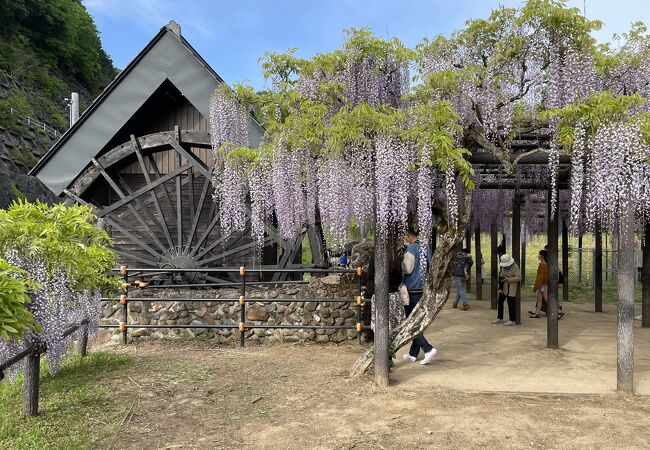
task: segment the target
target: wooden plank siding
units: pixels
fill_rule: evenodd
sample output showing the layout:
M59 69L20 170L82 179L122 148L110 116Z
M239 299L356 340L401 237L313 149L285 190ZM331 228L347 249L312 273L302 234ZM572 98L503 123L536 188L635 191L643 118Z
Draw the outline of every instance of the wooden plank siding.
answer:
M162 131L173 131L175 126L178 126L180 130L208 131L208 121L189 101L181 104L176 104L175 107L161 112L161 116L153 120L153 124L149 127L141 132L139 136ZM175 153L172 149L168 151L160 152L154 155L156 163L161 174L166 174L175 168ZM204 148L191 148L192 152L200 158L205 163L210 166L212 162L211 150ZM135 174L142 173L140 165L135 162L121 170L121 174ZM150 163L147 159L146 164L149 173L154 173ZM186 163L185 158L182 158L182 164Z

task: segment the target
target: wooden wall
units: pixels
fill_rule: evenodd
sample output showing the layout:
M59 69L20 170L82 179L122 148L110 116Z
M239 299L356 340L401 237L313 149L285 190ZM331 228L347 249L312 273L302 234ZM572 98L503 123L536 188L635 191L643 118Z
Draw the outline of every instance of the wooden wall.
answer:
M173 131L176 125L181 130L208 131L208 125L207 121L195 107L189 101L181 104L176 104L175 107L162 111L159 117L152 118L152 123L140 132L139 136L162 131ZM156 164L161 174L166 174L175 168L175 152L171 150L169 151L161 152L155 155ZM211 150L203 148L192 148L192 152L196 155L209 166L212 162ZM143 173L137 162L125 168L120 172L124 174L134 174ZM150 173L154 172L148 160L144 160ZM185 159L182 159L181 164L185 164Z

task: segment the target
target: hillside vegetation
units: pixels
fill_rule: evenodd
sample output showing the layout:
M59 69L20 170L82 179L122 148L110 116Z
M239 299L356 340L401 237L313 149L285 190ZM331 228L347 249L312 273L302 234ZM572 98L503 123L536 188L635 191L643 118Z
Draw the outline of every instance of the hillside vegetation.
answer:
M23 176L38 160L54 142L53 135L27 123L25 117L34 118L61 132L68 127L68 113L65 99L73 91L79 92L82 111L117 74L111 60L102 48L96 26L80 0L13 0L0 2L0 207L4 206L19 191L46 198L48 194L36 180L28 180Z

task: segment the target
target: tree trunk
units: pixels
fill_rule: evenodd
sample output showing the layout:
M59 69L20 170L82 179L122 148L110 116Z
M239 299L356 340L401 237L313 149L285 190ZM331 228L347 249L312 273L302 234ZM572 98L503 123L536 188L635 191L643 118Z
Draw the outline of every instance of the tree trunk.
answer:
M23 414L27 416L34 416L38 415L39 397L40 360L40 354L36 351L25 358L24 366L23 399L22 406Z
M390 333L390 349L395 352L425 330L433 321L445 304L449 297L451 284L450 271L453 260L462 247L464 235L471 209L472 192L468 190L465 194L464 212L459 219L455 229L450 229L439 235L437 246L433 256L422 298L405 321ZM388 322L379 324L379 314L376 318L375 335L375 346L367 351L357 359L352 368L351 375L356 376L366 373L373 365L385 364L383 360L374 361L376 354L384 358L388 349L384 350L383 342L377 340L377 333L388 331ZM378 271L378 252L376 247L375 270ZM376 311L379 311L380 303L376 300ZM382 367L385 372L387 381L387 370ZM376 285L376 298L378 298ZM377 280L377 272L374 279Z
M312 256L312 264L319 267L326 267L326 263L325 259L323 238L322 233L322 229L320 223L316 223L307 229L307 233Z
M548 272L547 291L547 348L559 349L558 310L558 224L559 208L556 209L554 217L551 213L551 204L552 192L549 188L548 195L548 207L547 211L548 225L548 254L547 268Z
M375 328L374 332L375 374L375 382L381 386L388 386L389 382L389 366L390 362L389 341L389 296L387 239L378 235L375 242L375 272L374 276L375 294Z
M642 268L642 327L650 328L650 222L645 224L644 237Z
M618 278L617 282L618 296L618 318L617 335L618 339L617 354L617 391L628 394L633 394L634 348L634 290L635 278L634 249L634 210L631 202L622 202L624 209L621 213L619 225L619 237L620 241L618 263Z

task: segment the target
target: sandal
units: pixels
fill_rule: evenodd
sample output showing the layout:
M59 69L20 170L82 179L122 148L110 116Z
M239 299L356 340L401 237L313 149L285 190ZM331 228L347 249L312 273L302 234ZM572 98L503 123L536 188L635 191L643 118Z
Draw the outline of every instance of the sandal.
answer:
M529 309L528 314L530 315L534 315L537 314L533 311L530 311Z
M530 315L529 318L541 318L541 316L535 313L534 313Z

